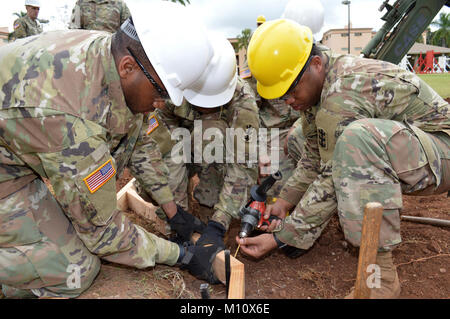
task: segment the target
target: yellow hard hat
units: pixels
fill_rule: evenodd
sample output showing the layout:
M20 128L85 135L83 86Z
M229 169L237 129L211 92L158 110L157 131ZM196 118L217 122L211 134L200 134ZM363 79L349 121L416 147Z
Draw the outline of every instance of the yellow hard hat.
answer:
M257 90L261 97L268 99L278 98L285 94L305 65L310 55L313 43L313 37L312 32L307 26L302 26L295 22L287 19L277 19L265 23L255 30L249 44L247 54L250 71L257 81Z
M266 17L265 19L264 15L259 15L257 18L256 22L262 24L265 22L266 22Z

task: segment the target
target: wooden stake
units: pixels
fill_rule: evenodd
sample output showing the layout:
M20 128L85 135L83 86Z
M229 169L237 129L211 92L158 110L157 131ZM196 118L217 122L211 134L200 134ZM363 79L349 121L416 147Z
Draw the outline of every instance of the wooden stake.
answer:
M379 242L380 229L383 211L383 207L380 203L372 202L365 205L362 227L361 241L359 254L357 274L355 286L354 297L356 299L368 299L370 296L370 289L367 284L368 273L367 270L369 265L375 264Z

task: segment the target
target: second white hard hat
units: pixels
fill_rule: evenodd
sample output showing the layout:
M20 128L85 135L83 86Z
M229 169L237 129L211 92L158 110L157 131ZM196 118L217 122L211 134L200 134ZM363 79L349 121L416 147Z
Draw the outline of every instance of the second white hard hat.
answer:
M319 0L290 0L287 4L281 18L289 19L294 21L302 25L309 27L314 34L319 32L323 26L324 22L324 8Z
M205 27L195 12L179 4L166 1L159 1L140 6L132 2L128 4L136 31L143 47L152 65L165 87L173 103L177 106L181 105L186 91L204 72L213 56L213 48L209 40Z
M232 46L225 36L210 33L210 39L214 49L214 55L205 71L200 78L196 81L192 87L186 90L185 97L188 102L194 105L206 108L211 108L220 106L229 102L234 94L237 82L237 78L236 55Z
M25 0L25 5L33 6L36 7L40 7L40 1L38 0Z

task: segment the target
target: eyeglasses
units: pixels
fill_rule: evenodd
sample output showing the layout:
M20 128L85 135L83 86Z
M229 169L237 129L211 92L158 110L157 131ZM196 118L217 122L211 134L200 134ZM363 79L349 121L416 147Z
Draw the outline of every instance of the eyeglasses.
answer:
M309 66L310 60L311 62L312 55L310 55L307 60L304 66L299 74L291 85L286 92L280 99L285 100L287 100L290 96L293 91L298 84L301 78L306 70Z
M140 61L138 60L136 56L128 46L127 49L138 65L150 82L155 88L162 99L170 99L168 92L159 85L158 84L150 74L144 67Z

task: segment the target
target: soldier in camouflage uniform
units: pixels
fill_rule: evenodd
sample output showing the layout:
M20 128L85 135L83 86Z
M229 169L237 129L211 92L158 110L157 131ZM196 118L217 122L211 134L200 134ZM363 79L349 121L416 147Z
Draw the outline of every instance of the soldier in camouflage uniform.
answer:
M116 206L116 178L127 165L138 179L145 179L136 165L143 158L134 149L144 122L142 112L152 111L154 106L163 104L165 95L162 82L152 67L135 32L121 30L113 35L99 32L77 30L48 32L31 41L24 39L0 48L0 103L2 107L0 111L0 281L4 292L8 297L39 296L75 297L88 288L99 271L100 263L99 257L105 260L139 268L153 267L156 262L174 266L178 261L200 279L212 275L210 262L217 250L194 246L184 247L161 238L132 223ZM189 73L201 74L207 63L196 58ZM172 23L170 14L158 23L163 28ZM42 179L47 178L55 191L52 195ZM166 37L162 41L154 44L168 45L171 41ZM136 57L131 55L124 47L135 52ZM134 28L129 20L126 29ZM154 78L151 84L148 78L152 73ZM144 64L149 71L144 75ZM208 39L204 33L203 38L206 44ZM183 63L187 57L179 56Z
M275 233L241 240L243 251L258 258L277 247L291 246L306 250L310 248L326 226L333 214L338 213L346 240L356 247L360 245L363 208L369 202L380 202L384 208L377 259L381 272L381 288L372 290L371 297L380 298L397 297L400 293L400 285L391 252L401 241L399 212L402 207L402 194L417 195L427 195L447 192L450 188L450 128L449 105L430 87L414 74L390 63L347 55L323 53L312 45L312 35L309 29L288 20L273 20L272 25L259 34L254 35L249 47L249 55L256 60L249 60L251 71L261 83L259 94L269 97L286 94L287 101L294 108L302 111L302 130L306 140L304 152L295 172L286 183L277 202L265 212L284 218L286 211L294 211L281 223L275 222L267 229ZM275 68L262 43L262 39L268 45L284 44L297 54L295 62L284 62L298 70L275 92L269 92L270 84L277 82L275 74L283 71L283 67ZM264 57L275 73L270 74L259 62Z
M185 101L179 108L167 103L166 108L157 110L150 116L156 118L158 126L148 134L159 144L160 155L151 158L154 172L152 181L147 180L147 184L152 183L154 192L160 194L159 201L163 199L167 202L173 200L186 210L188 206L187 190L189 177L197 173L199 178L199 182L194 191L194 197L203 205L214 208L214 213L209 222L208 227L212 224L220 229L221 237L228 228L233 218L239 218L239 208L247 201L251 186L256 184L258 172L256 163L243 163L229 162L224 158L212 163L207 163L203 157L197 161L189 152L187 165L180 157L184 154L171 150L180 140L172 141L171 137L178 128L185 128L193 138L192 143L192 153L202 155L212 141L201 138L207 129L217 129L217 135L223 136L223 149L226 149L227 129L241 129L245 134L238 137L245 146L244 156L248 160L250 151L257 152L256 147L252 151L251 146L256 146L257 134L259 126L258 109L256 105L255 98L248 84L238 77L236 88L232 99L224 106L212 108L200 108ZM238 158L240 150L233 150Z
M73 9L70 23L69 24L69 29L82 29L115 32L130 15L130 12L126 4L123 0L77 0Z
M268 194L269 199L278 197L282 187L294 170L297 162L300 158L293 158L287 153L285 148L287 141L286 141L289 131L293 125L300 117L300 112L295 110L282 99L264 99L257 93L256 84L256 79L252 76L246 79L255 94L257 103L259 110L259 116L262 127L267 129L268 145L270 152L274 152L278 153L278 161L273 163L271 161L264 164L264 159L260 159L260 179L264 178L268 172L262 173L261 170L265 167L269 169L271 174L278 169L282 174L283 178L275 183L269 191ZM300 153L303 142L301 138L295 144L298 148L296 154ZM292 142L292 147L295 147Z
M14 28L13 35L15 39L23 38L39 34L43 32L42 26L40 24L37 19L39 13L40 7L39 1L35 0L26 0L25 5L27 13L26 16L20 18L14 21Z

